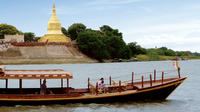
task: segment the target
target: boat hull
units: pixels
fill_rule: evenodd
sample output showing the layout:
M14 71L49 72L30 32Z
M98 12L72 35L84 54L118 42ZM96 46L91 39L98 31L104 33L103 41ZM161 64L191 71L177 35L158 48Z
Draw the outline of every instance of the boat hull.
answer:
M27 98L21 99L10 99L0 98L0 105L39 105L58 104L77 103L105 103L120 102L139 101L144 101L149 100L147 101L154 100L164 100L181 84L187 77L168 83L147 88L136 90L127 90L129 91L107 94L103 94L84 96L86 95L74 97L54 98L50 98L32 99L25 99Z

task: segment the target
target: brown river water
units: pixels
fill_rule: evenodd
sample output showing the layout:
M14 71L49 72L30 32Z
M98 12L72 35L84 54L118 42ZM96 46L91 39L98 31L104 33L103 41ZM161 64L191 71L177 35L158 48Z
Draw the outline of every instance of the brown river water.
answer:
M29 106L18 105L14 106L0 106L0 112L95 112L154 112L195 112L200 111L200 60L187 60L185 61L180 61L179 65L181 68L181 75L184 76L189 75L188 79L180 86L169 96L167 100L163 101L143 101L137 102L131 101L133 102L119 103L115 103L95 104L94 103L88 104L81 104L51 105ZM70 80L70 85L75 88L87 88L87 78L89 77L92 79L98 79L103 77L107 80L109 76L121 78L119 79L122 80L131 79L131 72L141 73L152 71L155 69L160 70L172 70L176 69L172 65L172 61L152 61L148 62L139 62L117 63L104 63L82 64L62 64L56 65L58 64L48 65L8 65L6 69L63 69L71 71L74 75L74 79ZM30 87L39 87L39 80L23 80L23 88ZM60 87L60 80L47 80L47 87ZM18 80L9 81L9 87L18 88ZM0 88L5 87L5 81L0 79ZM105 80L106 84L109 81ZM96 80L92 81L96 83Z

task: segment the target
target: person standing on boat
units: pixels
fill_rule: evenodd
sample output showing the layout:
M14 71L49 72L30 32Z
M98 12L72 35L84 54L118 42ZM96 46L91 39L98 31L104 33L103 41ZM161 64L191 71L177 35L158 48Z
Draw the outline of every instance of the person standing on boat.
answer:
M45 94L46 92L46 79L44 79L42 84L41 85L41 86L40 89L41 87L40 94Z

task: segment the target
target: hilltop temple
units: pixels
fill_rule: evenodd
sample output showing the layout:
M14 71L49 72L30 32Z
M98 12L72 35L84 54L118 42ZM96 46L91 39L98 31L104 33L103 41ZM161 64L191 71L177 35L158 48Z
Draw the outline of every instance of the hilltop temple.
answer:
M49 20L48 23L47 33L37 41L41 42L71 42L71 39L63 34L61 30L61 24L57 16L56 15L55 2L53 5L53 11L52 15Z

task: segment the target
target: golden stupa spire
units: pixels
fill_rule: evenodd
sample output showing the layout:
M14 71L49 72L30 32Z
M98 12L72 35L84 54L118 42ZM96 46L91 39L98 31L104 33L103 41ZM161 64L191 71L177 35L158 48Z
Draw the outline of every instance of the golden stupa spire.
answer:
M67 37L62 33L61 28L61 24L57 16L56 15L55 1L54 0L53 6L53 10L52 15L49 20L48 22L48 26L46 35L42 37L39 41L42 42L46 41L51 42L69 42L71 41L69 37Z
M56 14L55 4L55 0L54 0L53 7L53 14Z

